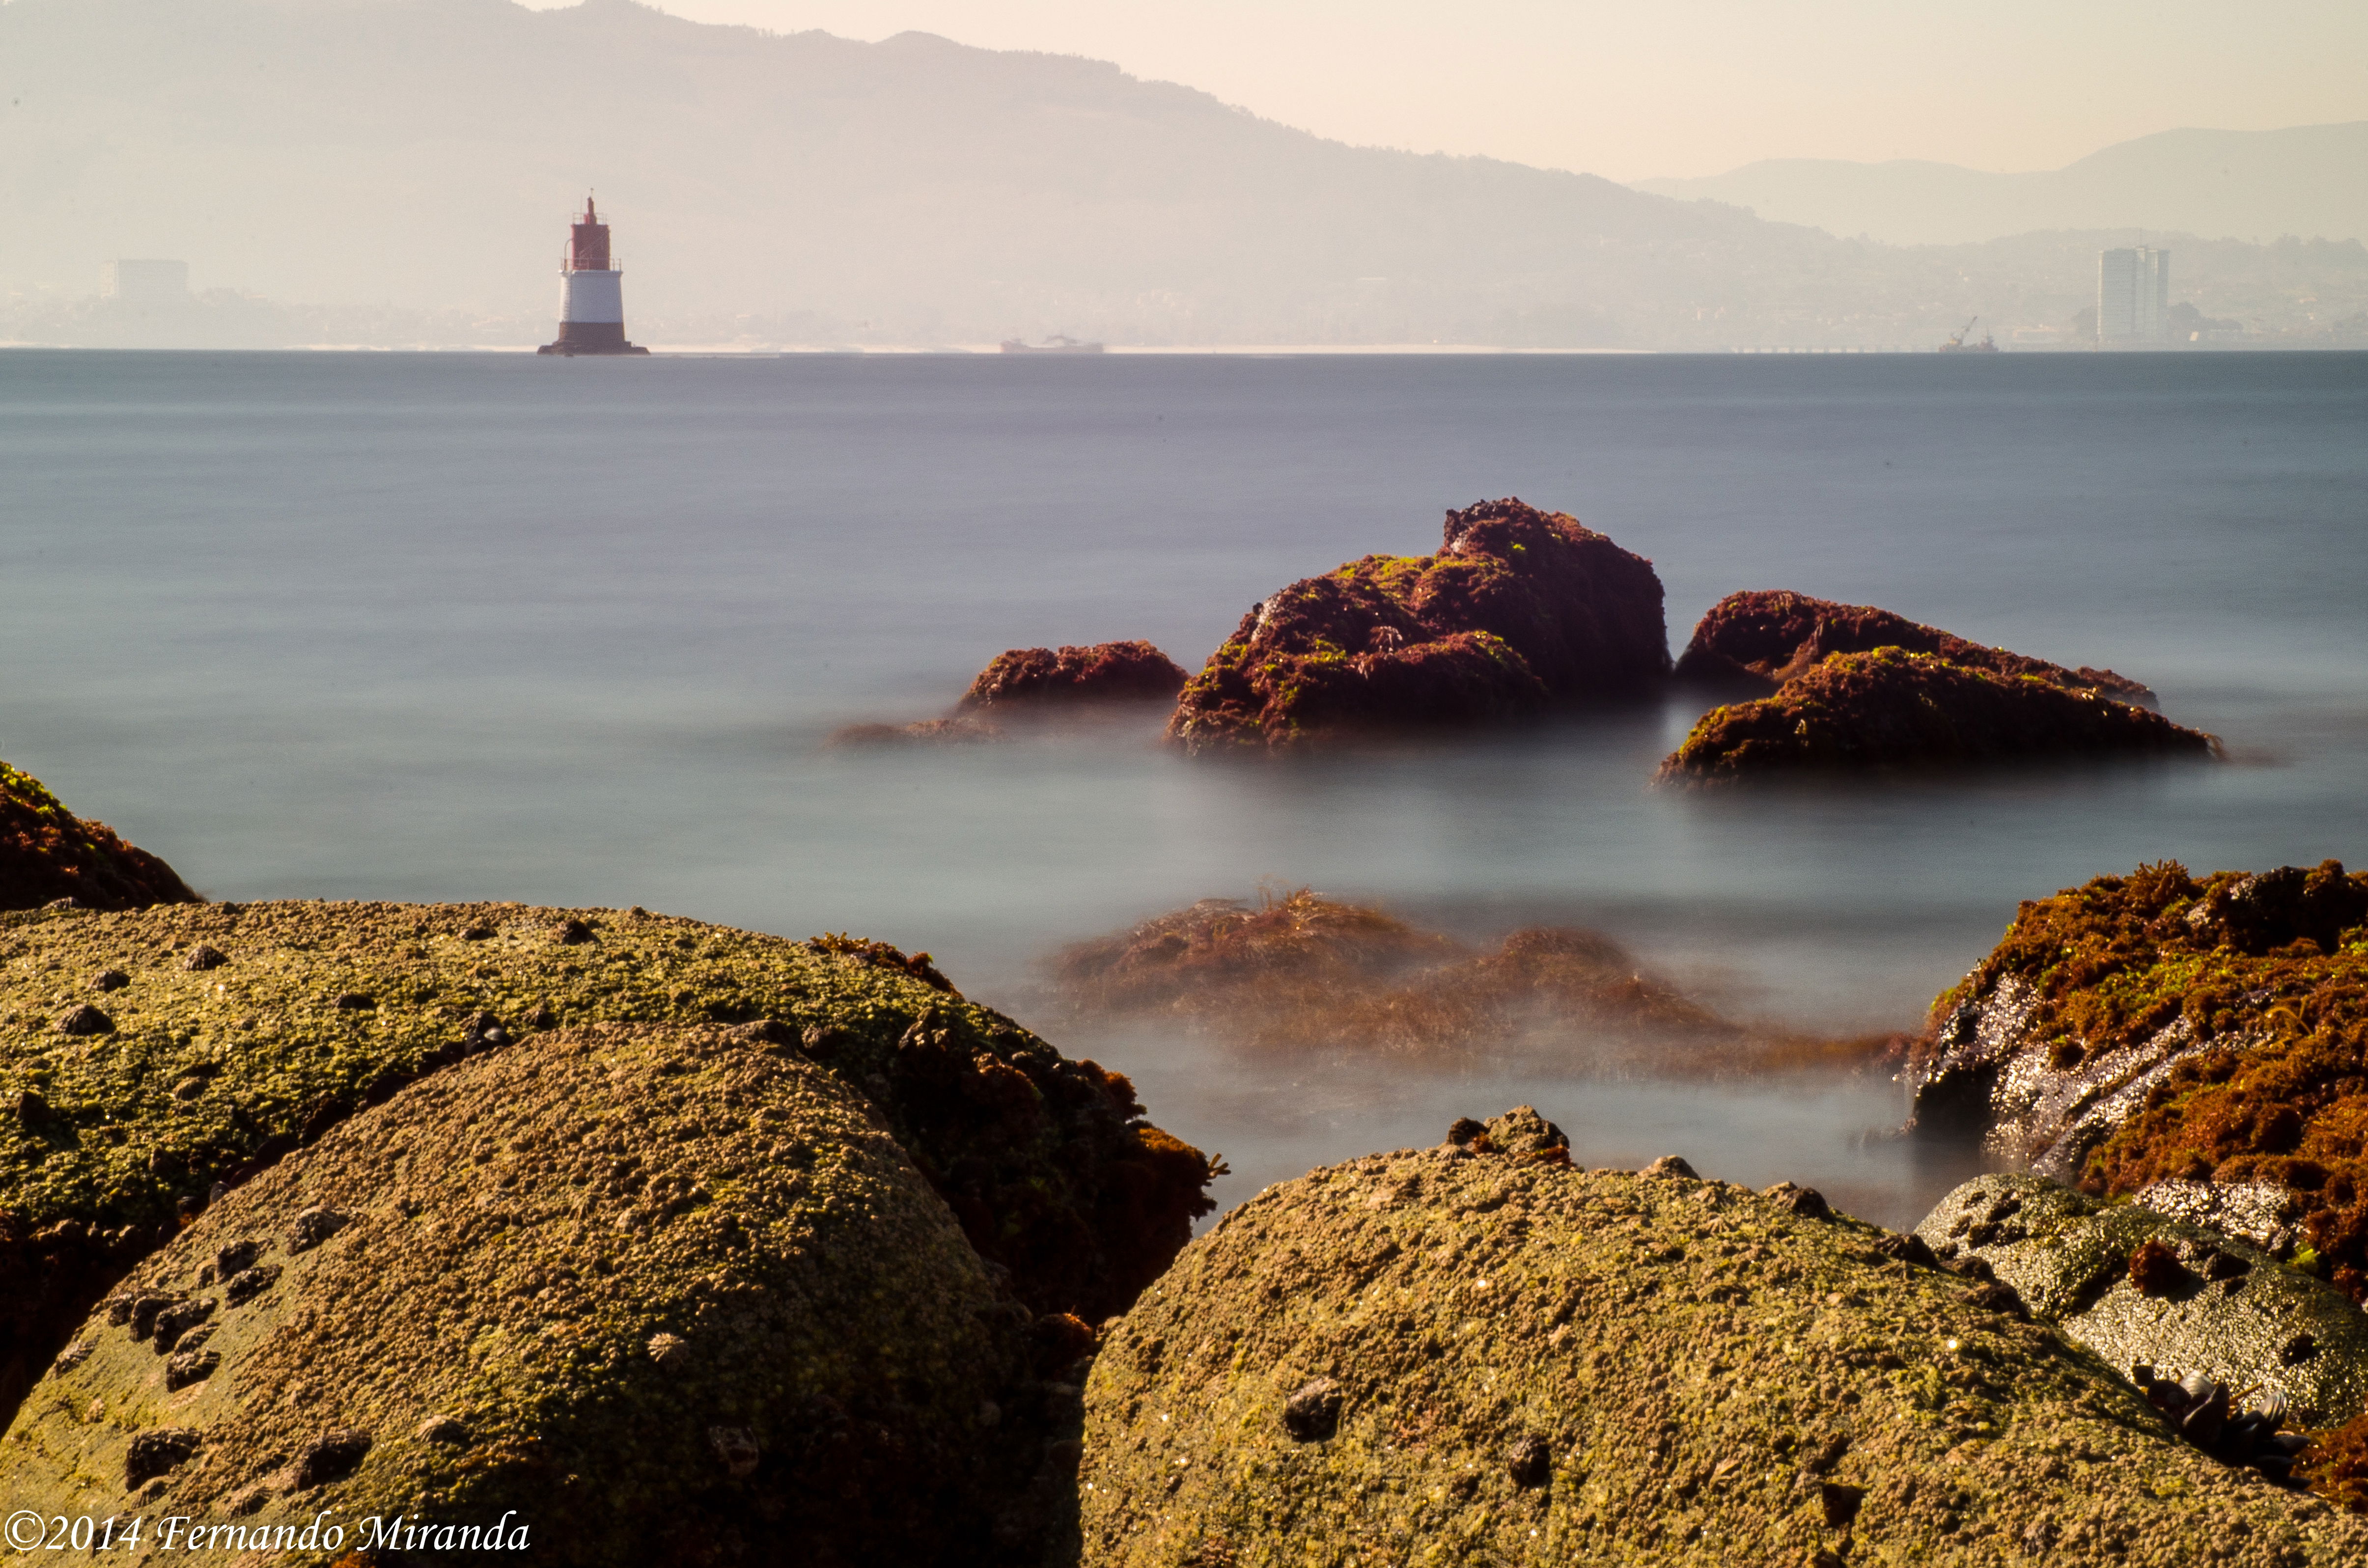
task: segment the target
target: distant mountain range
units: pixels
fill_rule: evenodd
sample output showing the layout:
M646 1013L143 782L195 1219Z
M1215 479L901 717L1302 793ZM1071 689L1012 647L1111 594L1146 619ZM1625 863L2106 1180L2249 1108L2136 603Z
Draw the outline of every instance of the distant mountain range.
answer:
M1634 188L1682 199L1710 199L1748 209L1763 218L1900 244L1965 244L2042 230L2123 230L2267 242L2282 237L2368 240L2368 121L2259 131L2179 129L2112 145L2058 170L2030 173L1988 173L1944 164L1904 161L1872 164L1800 159L1763 161L1707 178L1645 180Z
M2063 323L2093 296L2095 235L2058 234L2036 248L1900 249L1565 172L1342 145L1086 59L983 51L914 33L874 43L694 24L621 0L534 13L502 0L14 0L0 6L0 342L533 342L549 336L565 219L595 187L623 260L628 325L639 341L918 345L1063 334L1134 344L1446 342L1547 347L1929 345L1977 312L1997 328ZM2368 252L2356 244L2271 255L2245 245L2182 256L2173 291L2266 331L2312 337L2368 306ZM181 310L93 302L102 264L115 257L177 257L210 297Z

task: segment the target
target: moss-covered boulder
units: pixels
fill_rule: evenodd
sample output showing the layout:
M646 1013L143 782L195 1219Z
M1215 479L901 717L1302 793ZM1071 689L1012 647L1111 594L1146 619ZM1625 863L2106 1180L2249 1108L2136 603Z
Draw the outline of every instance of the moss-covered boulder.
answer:
M1869 653L1835 654L1787 680L1773 695L1713 709L1659 768L1659 782L1700 786L1822 774L1953 769L2021 761L2091 756L2217 756L2222 749L2214 736L2178 725L2151 710L2027 675L2002 675L1886 646Z
M2333 1287L2238 1238L2159 1212L2144 1202L2107 1205L2041 1177L1999 1173L1971 1180L1946 1195L1916 1231L1942 1261L1976 1257L2035 1312L2126 1375L2140 1363L2173 1379L2195 1374L2284 1400L2297 1428L2337 1426L2368 1409L2368 1316ZM2147 1243L2160 1244L2154 1271L2131 1267Z
M2368 1526L2185 1445L2103 1362L1952 1274L1907 1261L1905 1239L1820 1210L1799 1188L1762 1197L1713 1180L1570 1169L1553 1130L1517 1111L1451 1146L1355 1160L1266 1191L1197 1241L1109 1335L1088 1381L1080 1520L1088 1564L1835 1563L2339 1564L2368 1554Z
M1909 1068L1919 1131L1982 1138L1997 1159L2110 1199L2181 1184L2192 1216L2323 1270L2356 1301L2368 1293L2368 877L2335 862L2195 878L2174 861L2151 865L2023 903L1997 949L1937 1002Z
M1183 691L1168 727L1168 739L1190 752L1292 749L1346 736L1499 722L1570 705L1637 698L1656 689L1668 672L1662 586L1650 563L1564 514L1545 513L1510 497L1449 513L1440 552L1426 556L1366 556L1322 576L1296 582L1257 605Z
M185 1516L217 1545L330 1515L348 1548L385 1544L381 1561L430 1561L443 1527L502 1526L504 1543L565 1564L1032 1562L1058 1511L1060 1477L1039 1478L1061 1403L1038 1381L1028 1312L999 1288L871 1103L794 1047L718 1028L600 1025L541 1034L417 1082L233 1191L131 1273L38 1384L0 1444L0 1494L43 1514Z
M1110 703L1172 702L1188 680L1188 673L1152 643L1141 640L1087 645L1007 650L991 661L974 680L959 703L957 712L992 710L1002 715Z
M1061 1054L1002 1015L965 1001L923 956L844 937L801 942L644 913L498 904L280 903L182 905L107 915L50 910L0 917L0 1411L109 1280L205 1204L217 1183L234 1185L362 1108L476 1051L557 1026L604 1022L723 1022L763 1027L868 1096L988 1261L1010 1269L1018 1295L1035 1311L1106 1317L1158 1274L1207 1208L1208 1160L1145 1122L1125 1078Z
M1678 679L1764 694L1818 665L1830 653L1867 653L1884 646L1936 656L1949 663L2005 676L2031 676L2065 689L2091 690L2116 700L2154 705L2151 689L2113 671L2085 666L2072 668L1978 643L1874 607L1844 604L1780 590L1737 592L1721 600L1701 618L1675 668Z
M0 761L0 910L35 909L64 899L87 909L120 910L162 903L198 902L198 897L164 860L128 843L105 824L77 818L38 779Z

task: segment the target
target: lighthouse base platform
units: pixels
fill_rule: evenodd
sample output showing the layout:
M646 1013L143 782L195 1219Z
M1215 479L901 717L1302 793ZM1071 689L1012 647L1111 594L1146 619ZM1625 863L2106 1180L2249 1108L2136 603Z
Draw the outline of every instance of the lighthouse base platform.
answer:
M647 355L651 350L627 342L621 322L562 322L557 339L538 348L539 355L594 356Z

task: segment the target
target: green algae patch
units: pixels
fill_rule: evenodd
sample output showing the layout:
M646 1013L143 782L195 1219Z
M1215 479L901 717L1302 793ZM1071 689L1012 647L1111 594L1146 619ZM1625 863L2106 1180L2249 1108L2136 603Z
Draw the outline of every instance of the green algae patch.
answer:
M1088 1564L1915 1562L2337 1564L2368 1553L2368 1524L2225 1468L2185 1444L2104 1364L2046 1328L1975 1304L1963 1278L1887 1256L1885 1232L1845 1219L1820 1220L1717 1181L1568 1169L1551 1129L1519 1110L1490 1124L1486 1142L1355 1160L1268 1190L1193 1244L1109 1335L1088 1382L1079 1520Z
M871 1098L985 1257L1012 1270L1018 1293L1036 1311L1109 1316L1161 1269L1207 1207L1208 1160L1146 1123L1126 1079L1060 1052L1006 1017L965 1001L922 956L846 937L798 942L645 913L519 906L286 903L175 906L113 915L50 910L0 917L0 1333L1 1409L107 1280L168 1236L220 1182L235 1183L423 1075L543 1028L595 1023L736 1023L823 1065Z
M37 778L0 760L0 910L34 909L63 899L90 909L127 909L160 903L198 902L198 897L164 860L128 843L105 824L77 818Z
M1837 653L1789 679L1771 696L1715 708L1701 719L1656 775L1661 783L1703 786L1788 776L1961 767L2047 758L2112 756L2214 757L2222 751L2218 740L2084 687L2069 689L2031 674L1998 674L1893 646L1864 653Z
M131 1513L267 1530L331 1513L348 1549L370 1543L370 1523L521 1528L535 1558L576 1564L1033 1562L1059 1515L1057 1488L1038 1483L1050 1427L1026 1333L1030 1314L1008 1298L869 1102L828 1071L739 1030L598 1024L546 1033L418 1081L233 1191L130 1275L29 1395L0 1445L0 1494L47 1515ZM413 1561L398 1530L381 1561Z

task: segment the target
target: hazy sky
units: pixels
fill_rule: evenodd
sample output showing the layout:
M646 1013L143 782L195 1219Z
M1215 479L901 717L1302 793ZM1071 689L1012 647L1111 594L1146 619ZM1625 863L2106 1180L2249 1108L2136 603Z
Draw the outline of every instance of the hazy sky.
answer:
M660 0L660 8L686 17L872 40L912 28L985 47L1039 50L1112 60L1134 75L1186 83L1275 119L1354 142L1489 155L1623 178L1713 174L1761 157L1927 158L1995 170L2051 169L2114 142L2182 125L2250 130L2368 118L2368 5L2353 0Z

